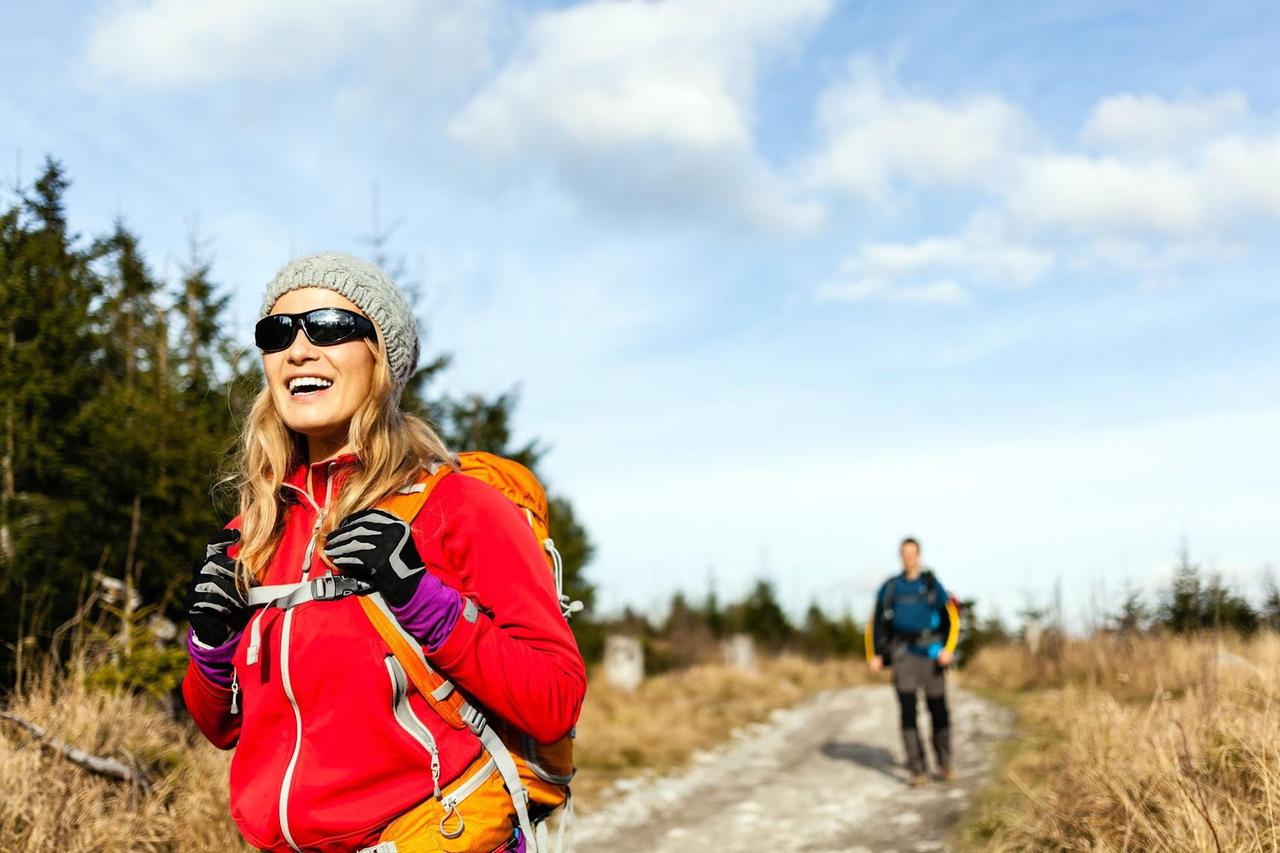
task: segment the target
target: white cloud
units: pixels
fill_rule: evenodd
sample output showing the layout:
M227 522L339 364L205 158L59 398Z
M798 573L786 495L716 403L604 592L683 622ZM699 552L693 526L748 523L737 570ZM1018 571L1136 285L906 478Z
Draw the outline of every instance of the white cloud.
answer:
M784 180L755 152L753 98L761 57L793 44L828 13L831 0L749 0L664 0L644 3L600 0L537 16L505 68L456 116L449 129L453 138L502 164L545 167L580 198L598 204L659 211L727 208L745 220L772 229L802 229L817 224L821 210L813 203L796 200Z
M1190 144L1199 143L1218 135L1248 113L1248 102L1244 95L1235 91L1226 91L1212 96L1174 101L1147 94L1121 94L1105 98L1097 104L1086 122L1080 138L1087 143L1104 148L1133 151L1153 151L1173 149Z
M983 94L949 103L904 92L890 74L866 57L851 61L847 77L822 95L818 104L818 129L823 142L804 168L808 184L816 188L837 189L867 198L885 199L891 191L902 186L926 187L940 185L981 186L995 180L1001 165L1030 140L1030 125L1018 110L999 96Z
M1105 98L1092 110L1079 138L1103 151L1047 150L1033 142L1039 135L1015 109L994 96L978 96L949 105L907 93L870 63L862 59L852 66L852 77L821 96L818 123L827 140L808 167L811 185L844 190L876 201L920 200L928 189L941 184L971 190L969 224L959 232L902 243L869 243L859 247L842 263L838 276L816 288L819 301L875 299L940 303L959 302L977 287L1002 283L1025 286L1043 278L1060 256L1064 270L1140 272L1145 282L1169 280L1191 264L1239 257L1274 233L1280 217L1280 128L1249 113L1246 98L1235 92L1179 101L1132 93Z
M1026 158L1003 200L1010 214L1021 221L1105 239L1140 236L1157 242L1218 247L1252 231L1257 225L1280 220L1280 131L1216 136L1177 156L1056 154Z
M1152 232L1175 235L1188 234L1204 228L1211 212L1202 177L1181 163L1166 160L1135 161L1106 157L1099 158L1076 155L1053 155L1028 159L1007 200L1009 211L1016 218L1050 227L1061 227L1089 233Z
M91 84L99 88L118 85L141 90L182 90L229 82L274 83L313 74L356 56L364 67L403 63L429 64L436 75L458 74L488 57L484 47L492 4L486 0L466 3L420 2L413 0L327 0L322 4L300 0L222 0L216 3L198 3L187 0L128 0L107 6L92 26L85 49L84 62Z
M990 216L976 216L960 234L943 237L931 237L909 242L881 242L865 244L843 261L839 275L819 288L819 301L859 301L869 299L930 304L962 304L970 298L969 288L960 282L995 287L1023 287L1038 281L1053 265L1055 255L1050 251L1021 243L1007 236L1000 222Z
M1226 203L1234 202L1244 209L1280 221L1280 129L1267 136L1230 136L1219 139L1210 144L1205 155L1205 169L1210 178L1210 189L1224 196Z

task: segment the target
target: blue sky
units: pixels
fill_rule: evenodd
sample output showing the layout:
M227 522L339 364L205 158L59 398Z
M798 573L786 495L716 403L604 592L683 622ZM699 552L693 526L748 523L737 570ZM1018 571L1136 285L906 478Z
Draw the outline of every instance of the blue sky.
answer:
M1274 57L1280 17L1273 4L880 4L812 0L671 0L554 5L492 1L152 2L0 4L0 175L31 174L46 153L68 166L72 223L97 234L118 214L140 234L156 271L176 275L192 221L209 240L245 341L265 282L291 254L333 247L365 252L374 184L395 252L419 284L428 351L452 351L451 390L521 390L520 430L548 441L547 479L574 499L600 549L592 570L606 606L658 607L674 589L737 596L763 571L796 612L810 601L864 611L903 534L916 535L949 587L1009 614L1060 580L1074 615L1098 588L1160 584L1184 536L1196 558L1251 588L1280 555L1280 377L1280 80Z

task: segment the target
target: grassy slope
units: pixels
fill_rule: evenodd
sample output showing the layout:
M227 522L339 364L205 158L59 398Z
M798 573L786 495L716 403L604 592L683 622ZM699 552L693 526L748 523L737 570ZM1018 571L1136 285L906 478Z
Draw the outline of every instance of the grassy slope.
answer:
M1073 642L1034 658L1018 646L984 650L966 671L965 683L1009 700L1020 714L1021 736L1009 746L1001 780L982 795L959 835L959 847L977 850L1067 849L1078 850L1193 850L1274 851L1280 843L1280 680L1280 636L1264 635L1249 641L1232 638L1137 638L1128 643L1112 636Z

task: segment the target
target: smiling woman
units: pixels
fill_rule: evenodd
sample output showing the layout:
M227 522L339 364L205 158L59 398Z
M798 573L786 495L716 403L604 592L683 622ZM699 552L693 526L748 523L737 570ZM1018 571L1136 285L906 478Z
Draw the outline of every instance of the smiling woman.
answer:
M340 294L324 288L306 287L284 293L275 303L272 313L259 322L256 336L263 353L264 371L274 407L288 428L305 437L309 461L316 462L350 448L348 427L359 408L369 399L378 348L368 335L359 337L357 320L364 320L370 336L375 332L371 323L360 314L357 306ZM280 345L274 352L263 346L264 338ZM322 325L327 314L330 322ZM306 334L297 334L300 327Z
M399 410L401 392L417 366L417 324L402 293L378 267L350 255L328 253L304 257L286 266L269 285L256 331L266 382L244 424L239 465L240 514L211 538L188 598L191 660L182 691L194 720L215 746L237 749L231 765L231 812L243 836L255 848L278 851L375 850L379 852L533 850L532 825L562 801L527 778L506 743L552 744L563 740L576 721L585 689L584 667L528 516L497 489L460 471L460 464L428 424Z

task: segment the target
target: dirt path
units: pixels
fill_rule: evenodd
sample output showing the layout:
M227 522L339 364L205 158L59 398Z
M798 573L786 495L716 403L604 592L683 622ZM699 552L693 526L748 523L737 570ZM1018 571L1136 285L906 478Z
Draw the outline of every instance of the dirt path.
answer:
M921 789L907 789L898 730L896 701L889 686L871 686L821 694L795 708L775 712L769 721L741 729L725 747L695 756L691 766L674 776L632 782L604 808L579 818L574 832L577 851L632 851L650 853L702 850L724 853L766 851L931 851L944 849L944 839L964 811L971 795L991 770L995 746L1011 729L1011 713L963 690L950 690L958 780L948 785L937 781Z

